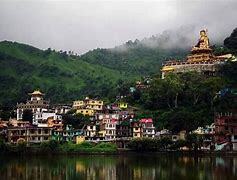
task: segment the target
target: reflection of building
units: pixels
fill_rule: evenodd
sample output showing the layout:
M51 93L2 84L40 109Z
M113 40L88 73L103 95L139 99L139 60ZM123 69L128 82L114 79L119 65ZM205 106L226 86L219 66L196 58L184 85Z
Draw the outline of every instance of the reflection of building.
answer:
M162 71L162 78L164 78L167 73L171 72L176 73L180 73L190 71L194 71L209 75L213 75L218 71L220 64L224 64L222 63L229 59L233 58L235 57L230 54L229 54L221 56L217 56L213 55L213 51L210 47L209 44L209 40L207 36L207 32L206 30L202 30L201 32L200 30L200 38L197 45L192 48L191 53L192 54L188 55L186 61L170 61L165 63L161 71Z
M73 108L77 110L76 112L85 115L93 116L95 113L96 112L101 112L103 109L103 101L99 100L90 99L87 97L86 96L85 100L74 101L73 104Z
M43 142L48 141L51 139L52 132L52 128L44 127L45 128L33 127L9 127L8 130L8 142L11 143L16 143L20 140L22 140L26 142L27 143L39 143Z
M31 99L26 102L25 104L23 103L17 104L17 120L21 120L23 117L23 111L28 109L33 111L33 124L37 124L37 120L42 118L42 113L43 111L47 111L49 107L49 102L44 100L43 98L44 94L43 94L39 91L34 91L33 93L29 93L30 96L31 94Z

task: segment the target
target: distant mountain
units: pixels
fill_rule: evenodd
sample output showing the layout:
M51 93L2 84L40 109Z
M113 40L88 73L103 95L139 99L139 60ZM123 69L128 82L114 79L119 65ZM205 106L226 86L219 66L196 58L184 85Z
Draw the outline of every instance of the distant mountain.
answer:
M96 49L88 52L81 56L81 59L89 63L98 64L116 70L123 71L142 76L157 73L159 73L161 65L165 60L176 59L183 59L187 54L189 49L191 49L190 41L189 36L185 37L185 32L178 32L166 31L160 35L156 35L149 38L146 38L140 41L138 40L132 41L130 40L124 44L111 49Z
M160 35L153 36L142 40L129 41L122 45L109 49L98 49L92 50L80 56L75 55L71 52L57 52L51 49L43 50L27 45L14 42L4 41L0 42L0 65L1 69L0 74L0 105L13 105L17 102L24 101L27 97L27 93L32 91L37 88L42 90L46 94L46 98L51 100L54 103L66 103L86 95L105 97L114 96L118 82L127 81L133 81L147 75L159 74L161 65L165 60L178 59L183 59L187 54L193 41L189 39L193 29L182 29L174 32L167 31Z

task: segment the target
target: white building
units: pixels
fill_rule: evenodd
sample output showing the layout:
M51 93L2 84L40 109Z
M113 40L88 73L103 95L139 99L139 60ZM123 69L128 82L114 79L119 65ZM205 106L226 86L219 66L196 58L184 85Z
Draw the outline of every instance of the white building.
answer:
M105 125L105 139L108 140L115 139L116 137L116 126L118 122L116 119L109 119Z
M22 120L23 116L24 109L25 110L31 110L36 119L42 118L41 117L41 112L46 111L49 109L49 102L44 100L43 98L44 94L37 90L32 93L29 93L30 96L31 94L31 99L24 103L17 104L17 120Z

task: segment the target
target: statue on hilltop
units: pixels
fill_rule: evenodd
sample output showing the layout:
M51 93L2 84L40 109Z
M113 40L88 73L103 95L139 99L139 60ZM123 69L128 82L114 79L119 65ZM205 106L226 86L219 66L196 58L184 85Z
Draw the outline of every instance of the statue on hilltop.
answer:
M197 48L205 49L209 48L209 39L207 35L207 30L201 30L200 33L200 37L198 42L196 46L194 47Z

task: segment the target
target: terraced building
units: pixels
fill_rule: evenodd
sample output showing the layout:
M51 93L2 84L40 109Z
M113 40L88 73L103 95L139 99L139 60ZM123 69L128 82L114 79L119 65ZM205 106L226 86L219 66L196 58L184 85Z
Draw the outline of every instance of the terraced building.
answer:
M190 55L188 55L186 59L182 61L173 60L171 61L167 61L163 66L161 70L162 72L162 79L165 78L166 74L171 72L176 73L181 73L191 71L196 71L204 74L211 75L215 75L219 68L221 64L225 63L226 61L235 59L235 58L232 54L228 54L220 56L215 56L213 53L213 49L210 48L209 39L207 35L207 30L201 30L200 33L200 37L198 43L193 47L192 47Z

